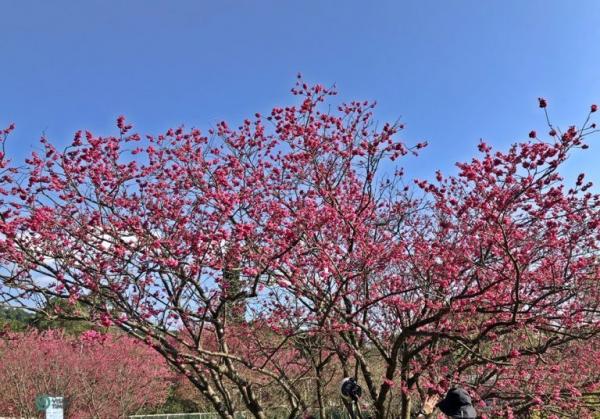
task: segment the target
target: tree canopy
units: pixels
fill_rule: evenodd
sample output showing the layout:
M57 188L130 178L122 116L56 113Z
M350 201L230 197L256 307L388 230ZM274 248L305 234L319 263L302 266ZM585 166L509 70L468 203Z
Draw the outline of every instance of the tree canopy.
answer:
M330 105L335 91L299 80L293 91L299 102L246 120L235 129L223 121L206 133L179 127L157 136L135 134L123 116L118 118L116 137L78 131L64 152L42 137L43 152L30 155L25 168L15 168L3 157L4 177L0 249L5 299L17 302L38 294L83 306L80 317L106 327L117 327L155 349L200 391L216 412L229 419L241 408L262 419L268 408L284 405L290 418L312 410L323 414L343 376L355 376L366 390L361 402L379 419L394 412L406 419L430 397L457 383L468 388L477 404L494 413L511 415L543 410L552 416L563 410L580 417L592 417L589 396L598 395L598 371L588 363L577 363L578 380L564 381L561 371L598 352L600 199L582 173L573 185L567 185L559 173L571 154L587 147L585 138L595 130L593 106L584 125L561 130L549 123L548 134L529 133L529 138L500 151L481 141L477 157L457 165L458 173L412 182L397 165L407 153L417 154L427 144L400 141L401 124L375 124L371 102Z

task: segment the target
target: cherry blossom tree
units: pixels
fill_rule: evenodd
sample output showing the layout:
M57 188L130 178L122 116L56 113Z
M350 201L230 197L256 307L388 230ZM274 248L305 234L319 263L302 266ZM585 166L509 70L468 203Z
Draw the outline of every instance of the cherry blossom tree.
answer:
M58 331L40 333L32 331L24 333L6 334L0 342L0 357L2 364L0 371L0 413L5 416L36 417L34 401L38 394L47 394L66 397L66 415L71 418L109 418L125 417L142 409L160 406L166 398L172 375L168 367L160 355L135 339L125 336L101 335L93 331L86 332L78 339L66 335Z
M274 108L268 116L257 114L234 129L223 121L206 133L181 127L157 136L139 136L122 116L117 121L120 136L101 137L89 132L77 132L70 146L59 152L48 139L42 138L43 153L33 153L19 177L5 179L0 252L4 262L3 280L6 299L60 298L85 307L80 316L106 326L115 326L153 347L190 380L221 416L229 419L241 408L262 419L274 393L292 418L315 408L324 413L323 383L338 375L355 375L366 390L363 398L377 419L397 414L406 419L432 394L441 394L453 383L471 387L476 401L496 393L483 385L512 378L518 366L584 342L598 343L599 322L598 253L600 200L582 174L571 186L559 174L570 153L587 148L585 138L596 129L589 116L582 126L561 131L550 124L547 136L531 132L528 139L499 152L481 141L478 158L458 165L457 175L435 174L435 180L416 180L413 186L396 162L426 146L423 142L410 146L398 139L402 124L375 124L372 113L375 103L363 102L326 106L336 91L299 80L292 92L300 99L298 105ZM539 374L529 375L541 385L528 388L529 400L548 394ZM498 409L522 409L524 399L499 397ZM302 391L312 381L314 392Z
M565 416L583 418L593 418L598 410L598 392L600 388L600 373L596 367L597 361L600 357L598 339L591 339L586 341L581 340L556 348L549 349L543 354L533 357L513 357L507 365L479 372L477 394L494 405L492 410L502 411L503 406L508 417L527 416L536 411L542 412L548 417L557 419Z

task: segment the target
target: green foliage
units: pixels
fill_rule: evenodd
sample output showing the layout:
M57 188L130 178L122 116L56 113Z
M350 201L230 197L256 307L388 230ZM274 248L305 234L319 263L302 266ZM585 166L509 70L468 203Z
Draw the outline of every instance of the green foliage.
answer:
M199 404L195 401L184 396L179 392L177 390L176 386L171 386L167 400L159 409L153 408L149 409L146 411L139 412L138 414L158 414L181 413L191 413L198 412L200 408Z
M79 304L70 304L64 300L54 299L49 301L47 305L42 310L37 312L33 317L29 324L39 330L46 330L59 329L70 335L75 336L91 329L92 325L89 321L85 320L86 314L86 310Z
M72 305L63 300L52 300L44 307L35 313L19 308L4 306L0 306L0 330L9 330L15 332L22 332L30 328L34 328L42 331L59 329L65 331L67 334L75 336L92 328L92 324L85 319L86 315L85 309L78 304Z
M18 332L26 330L30 326L34 316L31 313L21 309L9 307L0 307L0 330L9 329L12 331Z

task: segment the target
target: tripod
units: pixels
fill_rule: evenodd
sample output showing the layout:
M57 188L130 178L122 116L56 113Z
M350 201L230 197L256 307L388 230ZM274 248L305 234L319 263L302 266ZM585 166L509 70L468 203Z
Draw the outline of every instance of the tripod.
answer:
M360 406L357 398L352 398L354 399L350 400L343 399L343 402L348 412L351 419L369 419L369 417L368 416L364 416L360 408Z

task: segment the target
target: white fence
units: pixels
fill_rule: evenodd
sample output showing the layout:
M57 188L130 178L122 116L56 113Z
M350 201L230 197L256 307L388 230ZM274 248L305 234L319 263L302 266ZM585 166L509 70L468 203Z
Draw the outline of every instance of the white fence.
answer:
M196 413L172 413L141 415L137 415L129 416L130 419L220 419L219 414L212 412L198 412ZM338 407L332 407L326 409L325 419L347 419L348 417L346 411ZM274 409L276 410L267 411L265 415L268 419L287 419L289 414L288 410L282 409ZM252 419L253 417L250 412L246 411L235 412L235 419ZM312 413L316 414L317 412Z
M218 414L210 412L203 413L173 413L142 415L137 415L129 416L130 419L193 419L219 419ZM238 417L246 419L246 416L242 414Z
M203 413L178 413L141 415L137 415L129 416L130 419L193 419L219 419L218 414L210 412ZM246 419L246 417L243 413L238 417L241 418Z

